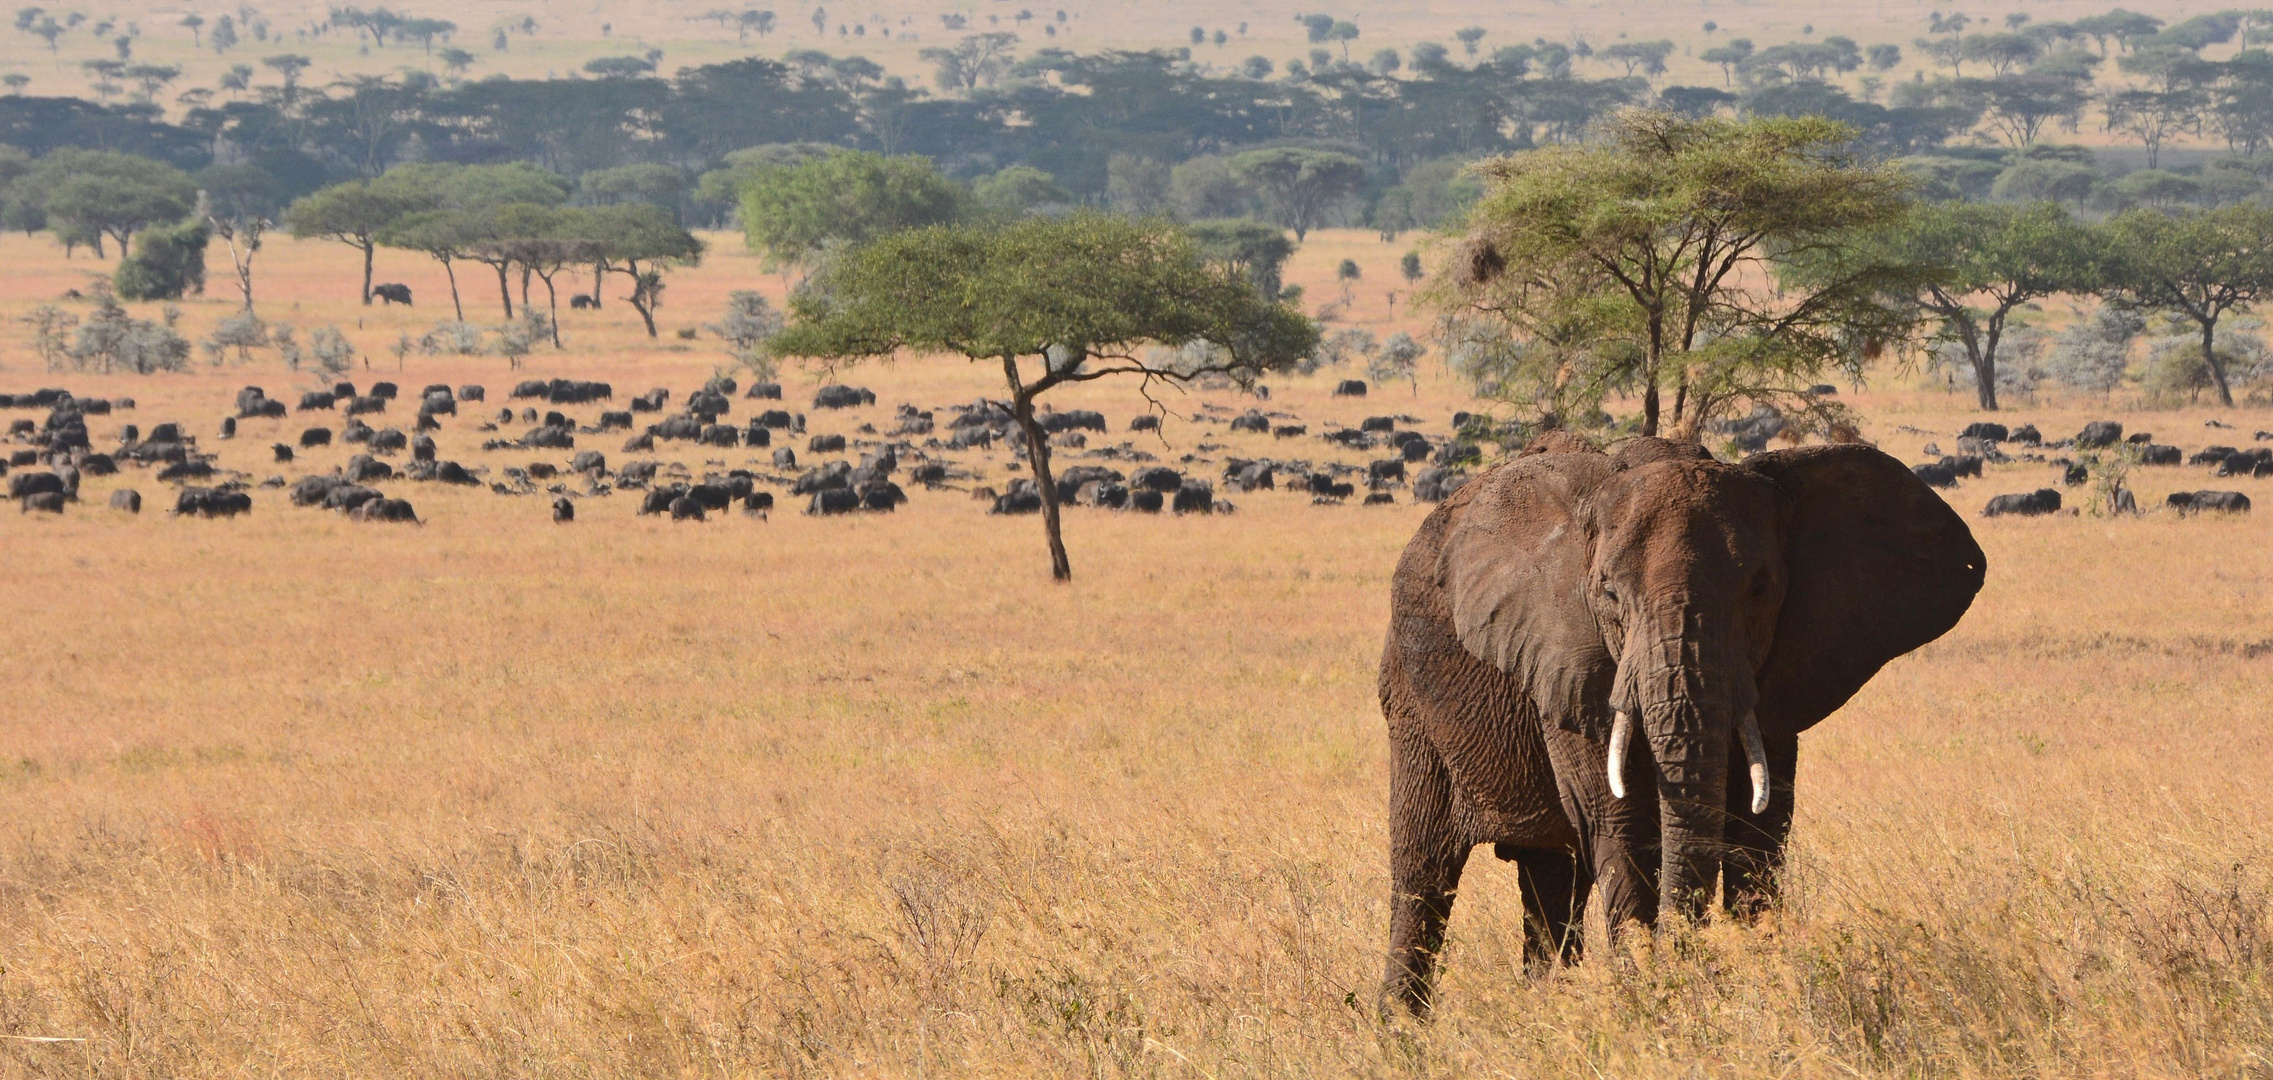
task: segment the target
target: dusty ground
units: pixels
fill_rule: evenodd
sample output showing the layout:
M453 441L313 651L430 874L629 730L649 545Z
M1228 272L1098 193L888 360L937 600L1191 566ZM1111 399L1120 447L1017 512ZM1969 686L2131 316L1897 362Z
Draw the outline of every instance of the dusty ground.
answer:
M1953 634L1891 668L1804 742L1793 902L1766 927L1689 931L1589 963L1538 983L1523 977L1513 875L1480 856L1455 914L1441 1021L1427 1029L1377 1027L1369 1010L1385 934L1384 746L1372 684L1391 564L1424 507L1315 507L1292 493L1245 495L1231 517L1069 514L1075 583L1050 587L1036 521L989 517L963 494L921 492L896 515L671 523L635 516L630 495L585 500L575 526L551 526L544 500L396 482L427 524L366 527L259 492L250 518L222 522L113 514L102 493L127 484L168 505L147 473L102 479L62 518L0 511L0 821L0 1074L37 1075L2262 1076L2273 1064L2273 930L2267 918L2273 557L2265 519L1978 519L1988 495L2057 484L2050 465L2016 462L1952 492L1990 556L1988 588ZM499 358L392 358L384 344L436 318L441 276L399 255L379 275L419 289L418 309L360 309L345 248L278 243L261 286L270 318L338 325L405 386L565 375L686 391L723 359L708 336L679 342L734 287L780 287L728 243L671 283L663 343L650 346L623 305L569 317L569 352L509 373ZM283 396L307 384L272 361L145 378L45 373L16 329L0 351L0 390L54 385L141 401L93 428L178 419L252 476L328 469L345 449L279 469L265 447L311 421L251 422L227 444L213 430L240 384ZM2057 435L2105 415L2191 450L2273 426L2263 410L2137 412L2111 403L2036 401L2008 411ZM1872 437L1908 460L1973 417L1963 401L1890 374L1851 398ZM1419 386L1352 403L1326 397L1334 373L1276 383L1271 404L1313 424L1404 411L1437 434L1466 402L1430 360ZM845 432L905 401L938 407L994 389L960 361L918 360L851 372L880 407L812 422ZM93 266L19 237L0 241L0 310L13 319ZM1177 398L1158 454L1327 456L1181 419L1230 393ZM1314 239L1290 275L1321 299L1342 256L1385 284L1404 248L1351 232ZM443 456L496 468L565 454L481 453L472 410L442 433ZM2181 487L2273 488L2181 468L2139 474L2143 504ZM1105 410L1119 441L1141 398L1109 388L1060 402ZM234 303L221 295L187 305L193 336ZM1378 283L1358 290L1359 317L1388 322ZM789 372L793 406L821 380Z

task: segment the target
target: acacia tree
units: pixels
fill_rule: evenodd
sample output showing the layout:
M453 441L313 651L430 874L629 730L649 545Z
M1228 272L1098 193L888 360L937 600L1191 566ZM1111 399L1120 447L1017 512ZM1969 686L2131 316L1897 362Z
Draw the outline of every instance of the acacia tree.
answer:
M1035 399L1059 386L1119 376L1181 384L1211 374L1245 382L1296 363L1317 347L1317 328L1289 304L1261 296L1244 272L1204 260L1192 240L1173 224L1084 212L1064 217L1024 219L1004 226L939 226L891 234L851 249L791 298L791 324L770 343L775 356L851 360L889 356L899 351L946 352L1001 365L1013 415L1025 438L1041 503L1054 580L1071 580L1048 441L1035 415ZM1176 351L1171 358L1154 354L1154 345Z
M1674 392L1673 423L1691 439L1713 415L1739 399L1793 398L1832 365L1859 363L1862 351L1903 331L1903 313L1881 301L1882 292L1904 280L1899 267L1865 263L1820 276L1793 273L1805 259L1851 242L1858 231L1893 224L1905 212L1908 180L1891 168L1854 162L1843 155L1856 130L1819 117L1695 118L1637 110L1618 115L1590 145L1544 149L1483 164L1487 193L1470 213L1471 229L1460 255L1427 296L1452 321L1451 336L1477 343L1503 338L1511 347L1483 350L1507 357L1555 358L1530 373L1553 379L1557 400L1575 386L1588 398L1619 390L1641 394L1643 435L1660 433L1663 392Z
M666 209L645 202L587 208L575 217L581 237L589 242L601 271L624 274L633 284L627 300L639 312L650 338L659 336L652 312L660 305L665 272L674 266L698 264L704 249L702 242L678 224Z
M338 241L359 250L363 254L362 303L367 306L372 302L373 263L379 236L387 227L407 215L437 208L439 192L415 183L401 173L391 173L374 180L355 180L324 188L295 202L284 215L290 234L297 239L320 238Z
M928 158L840 150L791 165L765 165L754 170L741 183L739 197L747 244L776 268L802 266L832 242L857 244L896 230L961 221L972 211L972 199L962 187L936 170Z
M2094 238L2057 203L2041 202L2026 206L1949 202L1918 206L1900 222L1858 238L1856 247L1817 262L1822 274L1846 273L1857 262L1904 266L1916 274L1913 286L1901 295L1922 314L1938 321L1937 338L1961 346L1973 370L1980 409L1997 411L1998 351L2010 314L2025 304L2054 294L2090 291L2098 283Z
M1233 176L1262 195L1277 222L1295 232L1297 243L1305 240L1308 231L1323 224L1330 209L1364 185L1364 163L1347 154L1294 147L1277 147L1244 152L1226 162Z
M2217 389L2223 406L2234 405L2226 363L2215 347L2218 324L2227 313L2245 310L2273 294L2273 208L2247 204L2238 204L2177 217L2153 210L2135 210L2119 215L2104 226L2104 247L2109 257L2101 294L2117 302L2168 313L2196 324L2203 362Z
M36 194L47 219L59 232L90 240L98 258L104 256L103 236L114 237L123 256L134 233L154 223L179 221L193 209L197 189L187 174L169 164L124 153L63 148L48 153L16 189Z

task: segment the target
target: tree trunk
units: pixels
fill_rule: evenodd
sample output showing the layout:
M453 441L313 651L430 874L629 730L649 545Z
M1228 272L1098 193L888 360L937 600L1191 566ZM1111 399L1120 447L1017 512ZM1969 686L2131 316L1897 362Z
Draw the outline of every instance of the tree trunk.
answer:
M504 262L498 262L495 267L500 287L501 300L503 305L505 319L510 320L515 318L507 266Z
M552 278L549 274L541 276L548 295L548 305L550 313L549 328L551 340L557 351L563 348L558 332L557 297Z
M1644 419L1641 435L1655 437L1659 431L1660 398L1658 389L1653 380L1645 388L1643 405L1644 409Z
M1966 335L1966 342L1976 375L1978 404L1983 411L1994 412L1999 410L1996 392L1996 348L2001 332L2001 317L1991 322L1985 343L1977 340L1975 334L1968 328Z
M599 262L594 265L594 286L590 297L593 310L598 310L601 306L601 296L606 266L606 262Z
M2228 379L2221 363L2214 350L2215 321L2201 321L2203 360L2213 378L2223 406L2232 407L2234 403Z
M375 243L367 239L360 244L363 254L362 305L370 306L373 298L372 291L373 267Z
M455 278L453 261L449 259L441 259L450 283L456 320L463 323L464 316L458 284Z
M1015 356L1006 355L1003 360L1006 379L1012 392L1014 417L1027 439L1033 478L1042 501L1045 530L1051 559L1053 580L1063 582L1071 579L1070 563L1062 538L1060 509L1050 464L1047 439L1034 415L1031 395L1023 386L1018 374Z

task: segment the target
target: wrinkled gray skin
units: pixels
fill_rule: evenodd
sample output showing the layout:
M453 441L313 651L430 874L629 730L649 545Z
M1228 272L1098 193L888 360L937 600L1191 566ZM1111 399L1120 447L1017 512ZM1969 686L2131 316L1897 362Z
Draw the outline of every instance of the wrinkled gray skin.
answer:
M1899 462L1867 446L1818 446L1758 455L1741 465L1718 463L1698 446L1642 437L1604 454L1577 437L1552 432L1512 461L1464 486L1426 519L1397 567L1379 687L1392 746L1392 928L1383 1006L1427 1013L1435 960L1467 855L1482 843L1518 866L1525 911L1527 961L1575 960L1589 892L1600 887L1610 925L1654 924L1661 909L1701 918L1716 886L1728 911L1746 916L1770 898L1792 816L1798 735L1837 709L1885 663L1943 634L1961 618L1984 579L1985 559L1961 518ZM1608 756L1617 712L1632 717L1622 799L1612 793ZM1770 797L1758 814L1742 721L1755 717Z

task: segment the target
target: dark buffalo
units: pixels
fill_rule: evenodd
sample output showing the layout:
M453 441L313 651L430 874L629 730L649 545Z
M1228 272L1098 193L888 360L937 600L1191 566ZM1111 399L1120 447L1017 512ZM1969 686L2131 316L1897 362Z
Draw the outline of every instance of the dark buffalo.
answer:
M384 302L385 305L401 304L407 306L413 306L412 291L408 285L399 283L383 283L372 286L372 296Z
M1365 397L1368 391L1368 385L1362 380L1351 379L1341 381L1332 392L1333 397Z
M2032 493L1999 495L1992 498L1984 508L1983 515L1990 517L2011 515L2020 516L2037 516L2055 513L2061 509L2061 498L2058 492L2052 489L2039 489Z
M421 524L411 503L406 500L381 497L367 500L349 512L349 517L355 520L368 522Z
M131 489L121 489L113 492L109 498L109 505L112 509L138 514L141 508L142 500L138 491Z
M2167 497L2167 505L2182 515L2204 512L2246 513L2251 510L2251 501L2244 493L2232 491L2173 492Z
M565 495L556 499L552 506L552 519L556 524L573 522L575 515L575 503Z

